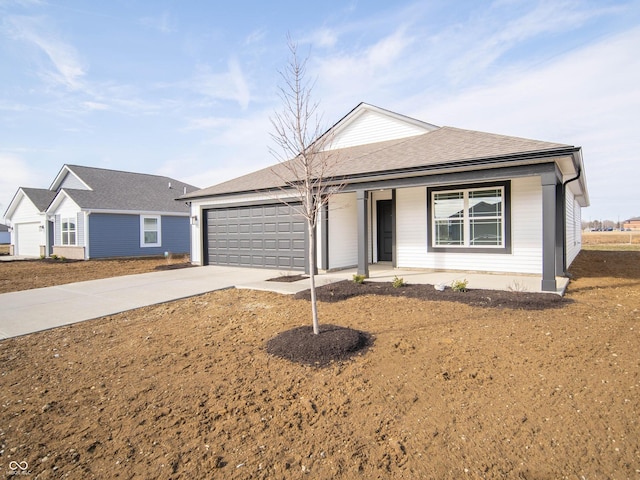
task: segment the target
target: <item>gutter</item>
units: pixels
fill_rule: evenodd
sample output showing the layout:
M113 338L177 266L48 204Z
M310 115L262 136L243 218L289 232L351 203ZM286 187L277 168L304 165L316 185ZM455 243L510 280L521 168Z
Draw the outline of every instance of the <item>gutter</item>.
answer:
M563 241L562 258L562 263L563 275L568 278L572 277L567 270L567 249L566 218L566 187L568 183L578 180L581 177L582 171L579 164L577 167L577 173L575 177L569 179L562 183L562 197L563 203L562 207L563 225L562 237Z

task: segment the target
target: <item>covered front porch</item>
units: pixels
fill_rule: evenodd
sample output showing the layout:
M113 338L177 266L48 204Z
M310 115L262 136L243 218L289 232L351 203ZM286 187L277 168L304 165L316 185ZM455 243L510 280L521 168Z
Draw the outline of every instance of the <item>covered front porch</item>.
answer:
M467 278L470 288L485 288L474 285L482 278L482 283L497 284L498 288L525 289L530 292L563 292L567 282L564 276L567 269L563 186L554 163L514 169L503 169L475 174L466 173L393 180L350 186L331 199L320 224L318 265L321 270L353 269L359 274L375 281L386 264L411 277L420 276L422 283L449 284L455 279ZM499 207L492 206L497 213L489 221L487 212L475 213L481 220L474 223L495 226L497 231L490 235L482 232L471 235L468 225L465 231L466 243L453 246L434 240L436 222L431 219L438 191L459 190L460 195L497 192L491 201ZM494 239L488 242L482 243L484 237ZM463 222L455 217L450 223ZM477 200L481 206L489 203Z
M469 289L495 290L532 293L554 293L563 296L569 283L569 278L563 277L556 277L557 287L555 291L542 290L541 275L488 273L476 272L440 271L428 269L394 268L390 262L379 262L368 266L368 282L392 282L396 276L401 278L408 284L425 284L437 286L451 287L452 282L460 280L467 280ZM237 285L236 288L242 288L269 291L284 294L294 294L309 288L309 279L305 278L294 282L289 283L270 281L249 282ZM316 285L321 286L345 280L353 280L353 276L359 272L355 267L338 271L319 273L316 277ZM274 278L286 273L274 271ZM300 272L289 272L295 274Z

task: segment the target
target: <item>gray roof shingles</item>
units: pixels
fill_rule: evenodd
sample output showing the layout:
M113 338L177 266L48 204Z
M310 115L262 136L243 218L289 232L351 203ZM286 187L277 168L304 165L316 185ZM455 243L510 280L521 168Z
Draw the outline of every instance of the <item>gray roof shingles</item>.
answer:
M331 176L343 178L380 172L443 165L463 161L480 161L515 155L563 149L573 147L569 145L447 127L441 127L436 130L420 135L399 139L350 147L331 151L336 161ZM283 164L277 164L260 170L183 196L185 199L214 195L245 192L281 187L291 175Z
M22 190L40 212L45 212L49 205L56 195L57 192L46 189L23 187L22 186Z
M86 183L93 190L63 189L82 209L99 210L161 212L177 212L184 213L189 211L189 207L182 201L175 201L186 192L188 193L196 191L197 187L168 177L162 176L111 170L73 165L66 166Z

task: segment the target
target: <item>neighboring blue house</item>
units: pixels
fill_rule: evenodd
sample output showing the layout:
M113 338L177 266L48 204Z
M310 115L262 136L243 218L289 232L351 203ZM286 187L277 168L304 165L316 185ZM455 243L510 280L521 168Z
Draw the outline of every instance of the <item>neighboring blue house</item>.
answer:
M10 234L6 225L2 224L0 224L0 244L9 244L10 242Z
M179 254L188 253L190 248L190 230L189 207L183 200L177 201L178 197L198 189L193 186L168 177L64 164L49 189L55 195L46 209L46 234L42 251L72 259L148 256L162 255L166 252ZM9 221L18 209L12 201L6 216ZM13 223L13 230L18 231L20 226Z

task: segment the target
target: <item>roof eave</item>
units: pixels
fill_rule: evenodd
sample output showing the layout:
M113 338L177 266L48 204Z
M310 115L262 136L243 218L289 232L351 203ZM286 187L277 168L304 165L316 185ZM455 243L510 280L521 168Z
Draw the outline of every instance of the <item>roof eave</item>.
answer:
M522 166L546 163L558 157L569 156L573 157L581 151L579 147L567 146L569 147L558 148L492 157L484 157L468 159L452 162L418 166L399 169L378 171L373 173L353 174L327 179L327 183L352 184L383 180L392 180L404 177L411 177L449 173L456 173L460 171L474 170L478 171L507 166ZM186 196L181 197L182 200L188 201L201 199L244 195L250 193L265 193L280 189L285 185L271 185L273 186L251 189Z

